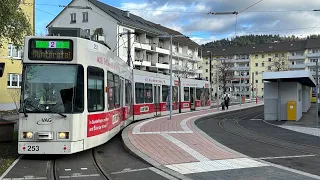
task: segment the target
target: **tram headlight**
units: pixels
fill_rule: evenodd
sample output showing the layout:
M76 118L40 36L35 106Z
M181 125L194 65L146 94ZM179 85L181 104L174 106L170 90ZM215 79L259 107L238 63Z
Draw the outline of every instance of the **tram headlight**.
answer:
M33 132L23 132L23 138L28 139L33 139Z
M61 139L69 139L69 132L58 132L58 138Z

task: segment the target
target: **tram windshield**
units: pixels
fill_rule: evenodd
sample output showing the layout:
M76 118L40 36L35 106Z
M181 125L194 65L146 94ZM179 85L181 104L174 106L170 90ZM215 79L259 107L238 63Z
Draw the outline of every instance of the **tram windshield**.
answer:
M83 67L80 65L68 65L46 64L25 64L24 66L23 77L22 96L20 112L51 113L80 113L84 111L83 94L84 86Z

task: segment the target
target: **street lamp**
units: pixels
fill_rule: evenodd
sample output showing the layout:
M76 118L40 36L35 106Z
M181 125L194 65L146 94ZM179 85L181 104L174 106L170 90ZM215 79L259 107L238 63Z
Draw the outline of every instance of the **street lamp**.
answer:
M170 38L170 121L172 118L172 88L173 90L172 85L173 78L172 73L172 66L173 68L172 61L172 43L173 45L172 41L173 37L184 37L189 38L188 36L182 35L175 35L169 34L171 35L160 35L156 37L163 38Z
M216 84L217 82L216 86L217 100L217 111L219 108L219 90L218 92L219 84L219 76L218 67L218 63L216 63ZM212 57L212 53L211 51L207 51L207 53L210 53L209 73L210 73L209 77L210 85L210 94L213 94L212 93L212 59L213 61ZM211 99L212 99L212 95L211 95Z

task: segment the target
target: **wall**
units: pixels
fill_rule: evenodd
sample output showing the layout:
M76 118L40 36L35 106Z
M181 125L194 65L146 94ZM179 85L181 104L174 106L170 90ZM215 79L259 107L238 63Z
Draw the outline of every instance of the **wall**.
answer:
M281 106L281 120L287 120L287 102L290 101L296 101L297 105L296 110L297 119L299 120L302 116L302 96L299 102L299 97L298 95L300 89L301 90L302 90L302 85L296 82L281 82L280 86ZM272 82L270 83L266 82L264 83L265 91L264 100L265 108L264 106L265 114L265 120L277 120L278 118L278 83L276 82ZM301 91L301 95L302 95L302 91Z
M8 57L8 43L10 43L6 40L1 40L3 44L3 46L0 50L0 62L5 63L5 69L2 77L0 77L0 110L11 110L16 108L14 101L18 103L20 98L18 93L16 93L20 91L20 88L8 88L7 85L8 77L8 73L17 74L21 74L22 72L22 67L21 58L16 58ZM29 19L31 26L32 34L28 34L30 35L34 35L35 28L34 25L35 21L34 20L35 14L34 9L34 5L35 1L33 0L24 0L24 4L20 4L20 6L25 13L27 18ZM13 100L11 96L13 94L15 100Z
M115 19L110 16L103 11L87 1L78 0L74 0L71 4L73 6L90 6L93 10L85 9L65 8L60 14L49 26L58 27L70 27L86 29L90 29L90 34L92 35L93 34L95 29L97 28L101 28L102 27L104 31L104 36L108 45L112 48L116 47L118 41L117 41L119 37L115 35L123 31L123 29L120 30ZM83 12L88 12L88 22L82 22ZM76 23L70 23L71 19L71 13L76 13ZM120 53L121 53L118 48L118 51L114 51ZM135 40L131 38L132 42Z

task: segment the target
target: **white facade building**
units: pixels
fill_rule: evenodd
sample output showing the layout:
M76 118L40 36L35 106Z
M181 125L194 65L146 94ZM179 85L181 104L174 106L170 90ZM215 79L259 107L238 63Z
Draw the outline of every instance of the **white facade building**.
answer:
M72 0L67 7L60 12L48 25L47 27L70 27L83 29L92 36L97 28L102 28L104 33L99 35L104 37L105 41L112 49L116 55L128 62L128 48L130 51L130 64L136 69L167 74L169 73L170 65L170 37L163 37L159 38L160 35L182 35L181 33L154 23L147 21L140 17L130 13L105 4L96 0L90 0L86 1L80 0ZM187 38L183 37L173 37L173 45L172 43L173 56L172 60L174 73L183 77L193 78L202 77L202 70L199 69L202 59L202 58L198 56L198 49L199 45ZM130 32L130 38L128 38L127 32Z

